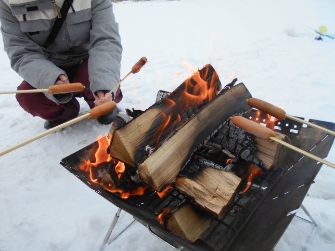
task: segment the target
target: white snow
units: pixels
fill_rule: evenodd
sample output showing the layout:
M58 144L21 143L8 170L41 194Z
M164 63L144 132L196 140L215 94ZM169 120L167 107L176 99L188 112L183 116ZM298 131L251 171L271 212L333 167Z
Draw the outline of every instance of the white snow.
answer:
M143 56L147 56L149 62L138 74L130 76L121 87L125 97L119 107L143 109L154 103L157 91L161 89L171 91L192 74L191 68L201 68L210 62L217 71L223 85L235 77L245 84L253 96L263 99L283 108L288 114L327 121L335 123L335 70L334 66L335 52L335 40L325 38L322 42L314 40L316 33L307 27L315 29L322 25L326 25L329 34L335 35L335 2L331 0L284 0L280 1L250 0L231 1L225 0L183 0L177 1L120 2L114 4L116 18L119 23L123 46L122 76L126 75L137 60ZM59 164L60 160L96 140L99 134L105 135L111 126L101 126L95 121L86 120L0 157L0 251L38 250L63 251L85 251L98 250L117 210L115 206L94 192ZM335 191L334 187L335 169L323 166L303 203L319 226L312 236L313 225L297 218L291 224L276 247L275 251L298 250L317 250L330 251L335 250ZM1 144L0 151L44 131L42 118L34 118L23 110L17 103L14 95L0 95ZM139 251L174 250L152 235L143 226L136 222L113 243L105 247L105 251L118 250L134 250ZM1 90L14 90L22 79L11 70L7 55L1 50L0 59ZM113 239L133 218L123 211L110 239ZM80 99L82 114L90 110L84 101ZM327 160L335 163L335 152L332 148Z

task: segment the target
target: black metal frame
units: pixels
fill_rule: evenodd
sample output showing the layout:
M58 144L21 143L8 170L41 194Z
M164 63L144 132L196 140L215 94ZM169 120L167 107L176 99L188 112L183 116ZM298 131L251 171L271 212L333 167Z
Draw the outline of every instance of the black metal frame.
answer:
M92 183L86 175L77 169L81 160L94 154L97 147L97 141L62 160L61 164L92 189L118 207L128 212L158 235L176 247L184 246L184 250L208 251L225 250L251 250L268 251L273 249L290 223L294 215L289 213L300 206L309 188L320 169L322 164L301 155L291 150L279 169L257 178L249 191L243 195L237 195L230 211L223 220L213 219L211 226L196 242L190 243L167 231L163 226L159 224L156 218L163 208L172 204L177 206L188 199L173 188L164 199L160 199L153 190L147 190L144 195L131 197L127 200L123 200L119 195L110 193L104 190L100 185ZM334 138L317 129L309 127L299 127L297 132L290 134L292 144L304 150L312 153L322 158L326 157L332 145ZM335 124L331 123L312 120L316 123L334 131ZM282 125L293 124L288 121L281 121ZM298 127L293 127L295 131Z

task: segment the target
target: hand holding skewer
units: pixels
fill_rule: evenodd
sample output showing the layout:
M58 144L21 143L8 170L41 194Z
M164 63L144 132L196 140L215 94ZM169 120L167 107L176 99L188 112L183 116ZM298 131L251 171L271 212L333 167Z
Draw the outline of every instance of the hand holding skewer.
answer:
M80 121L86 118L95 119L114 110L116 107L116 103L112 101L108 102L106 100L99 105L95 107L88 113L73 119L69 121L54 127L32 138L20 143L1 152L0 151L0 156L4 155L12 151L43 137ZM52 86L48 89L38 89L25 91L21 92L16 91L11 93L16 93L47 92L51 94L67 93L63 90L67 88L67 92L81 91L85 88L82 84L78 83L76 84L57 84ZM132 68L130 72L108 93L103 97L99 99L104 99L108 98L107 95L111 95L112 92L131 74L135 74L140 71L141 68L145 65L147 61L147 57L142 57Z
M294 146L288 143L283 141L276 138L274 131L259 124L255 122L240 116L235 116L231 118L232 123L236 126L247 132L256 136L257 137L264 139L268 139L276 142L304 155L324 164L333 168L335 168L335 164L332 163L318 157L312 154Z
M282 109L262 100L255 98L246 99L249 106L256 108L277 118L280 120L284 120L286 118L299 122L324 131L331 135L335 136L335 132L327 129L323 127L317 125L304 120L300 119L288 114Z
M116 103L111 101L102 105L97 106L93 108L86 114L80 116L64 123L54 127L32 138L22 142L5 150L0 152L0 156L4 155L12 151L43 137L52 133L60 130L68 126L87 118L92 119L96 119L99 117L112 111L116 108Z

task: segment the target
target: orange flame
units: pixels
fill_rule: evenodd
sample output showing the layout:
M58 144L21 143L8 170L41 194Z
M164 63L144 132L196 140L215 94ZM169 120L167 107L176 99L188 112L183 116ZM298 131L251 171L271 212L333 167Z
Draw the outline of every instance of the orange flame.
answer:
M226 161L226 165L228 165L232 160L232 158L228 158Z
M171 132L181 124L183 112L184 114L187 109L192 109L197 107L205 101L210 101L214 98L217 93L217 88L216 84L218 80L218 76L214 73L209 82L202 79L208 79L210 68L208 64L201 72L197 71L180 86L176 91L180 92L177 100L175 97L169 98L169 97L162 101L164 104L164 110L157 119L158 120L153 123L157 125L157 129L153 136L153 138L150 143L151 147L155 148L160 141L163 134L166 135ZM175 113L180 110L179 114Z
M265 173L258 168L258 167L253 164L250 164L248 167L248 171L247 182L246 186L243 191L240 192L240 194L243 194L247 192L250 188L252 184L252 180L255 178L260 176L264 174Z
M266 127L272 129L270 130L274 130L275 128L275 122L279 120L278 118L268 115L267 115L268 117L266 125Z
M130 191L124 191L116 186L112 183L105 183L99 182L98 177L93 177L93 172L94 168L97 168L100 163L107 162L112 162L112 157L107 153L107 149L110 144L110 140L107 136L99 139L98 142L98 148L95 154L95 162L93 163L89 160L83 160L79 166L79 170L84 172L89 173L89 177L91 181L102 186L106 190L111 193L119 193L122 199L127 199L131 196L139 195L143 195L148 186L138 186ZM120 180L125 170L125 164L119 161L114 168L119 180Z
M109 162L112 160L111 156L107 153L107 149L110 143L110 139L106 136L101 138L98 141L98 148L95 154L95 162L93 163L92 164L90 160L82 160L82 161L79 165L79 170L86 172L89 172L89 176L91 181L95 183L98 183L98 179L94 177L93 176L93 168L96 168L100 163L105 162Z
M115 172L116 172L118 176L118 180L120 180L122 175L123 174L125 170L125 166L123 162L119 161L115 167Z
M173 189L173 187L171 186L167 186L162 192L158 192L156 193L161 199L165 197L168 193L169 191Z
M170 209L168 208L163 208L162 212L157 216L157 221L162 225L164 225L164 218L170 211Z
M262 112L259 110L256 111L256 116L253 120L258 123L263 124L265 124L266 127L272 130L274 130L275 126L275 122L279 120L279 119L268 114L265 115L265 119L264 116L262 119Z

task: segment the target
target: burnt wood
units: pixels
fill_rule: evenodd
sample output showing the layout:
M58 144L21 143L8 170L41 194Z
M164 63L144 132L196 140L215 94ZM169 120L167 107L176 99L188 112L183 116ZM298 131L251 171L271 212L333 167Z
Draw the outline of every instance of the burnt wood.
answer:
M265 139L262 139L254 136L237 127L230 121L229 121L214 135L211 142L220 145L222 149L226 150L236 156L245 160L253 163L265 171L272 170L276 170L280 166L282 162L285 158L288 151L288 148L276 142ZM286 142L290 143L289 137L279 132L275 132L275 136L279 139Z
M144 162L139 165L138 170L141 180L159 192L165 186L174 182L181 169L186 165L194 151L213 135L216 131L221 126L233 115L243 113L250 109L246 102L251 95L247 89L243 84L238 84L222 94L218 95L197 114L193 117L184 125L175 132L173 136L165 140L163 144L150 155Z
M207 103L215 97L221 88L221 83L217 74L211 65L206 65L205 67L183 82L178 88L165 98L153 105L140 115L132 120L121 128L114 131L110 151L111 156L135 167L138 163L142 163L150 153L152 151L159 146L159 144L175 130L188 121L190 117L194 116L203 105Z
M184 177L178 177L174 185L180 191L193 199L197 205L198 205L203 209L212 214L215 218L222 219L226 212L237 191L239 184L240 186L241 179L231 172L227 172L222 170L218 170L208 167L201 170L201 173L192 178Z

